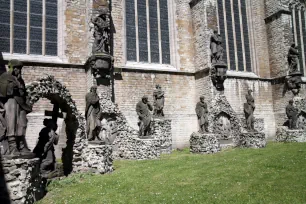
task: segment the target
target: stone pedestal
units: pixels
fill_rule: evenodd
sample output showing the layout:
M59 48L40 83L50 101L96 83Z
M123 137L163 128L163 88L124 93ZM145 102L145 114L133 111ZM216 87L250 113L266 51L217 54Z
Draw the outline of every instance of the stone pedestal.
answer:
M22 159L2 160L3 167L5 178L9 192L12 203L13 204L33 203L38 200L42 198L45 192L45 187L42 181L41 175L40 174L40 170L39 165L40 167L39 158L33 159Z
M216 153L220 151L221 149L220 144L218 139L219 137L219 135L211 133L203 133L193 132L190 138L190 151L191 153L206 154Z
M172 150L172 141L171 124L171 120L167 119L159 118L154 118L152 122L152 134L154 138L160 141L160 147L161 153L165 153L170 154Z
M120 142L117 147L118 148L116 152L115 153L115 158L123 159L140 160L152 159L156 159L160 157L161 150L160 149L160 141L157 139L148 139L132 138L128 138L128 141L124 142Z
M305 130L300 129L298 130L291 130L287 128L289 127L283 126L277 128L276 137L276 141L281 142L306 142L306 134Z
M266 146L266 141L265 134L261 132L248 132L246 133L240 133L240 134L237 138L236 137L234 142L236 147L251 148L262 148Z
M112 172L113 170L112 146L113 145L102 145L98 143L89 143L86 141L81 141L80 143L79 141L79 146L74 151L73 166L74 164L73 171L76 172L91 172L98 173L102 174Z

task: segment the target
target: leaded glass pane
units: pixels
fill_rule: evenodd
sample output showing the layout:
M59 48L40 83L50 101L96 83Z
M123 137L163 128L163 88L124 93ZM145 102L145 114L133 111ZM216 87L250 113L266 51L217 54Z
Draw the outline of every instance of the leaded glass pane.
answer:
M0 36L0 43L1 41L0 46L0 52L10 52L10 39L8 38L1 38Z
M14 53L26 54L26 40L24 40L14 39L14 46L13 50L14 48Z
M139 47L139 61L142 62L148 62L148 51L147 32L147 25L146 6L146 0L139 0L137 1L138 19L138 29Z
M42 41L30 41L30 53L33 54L41 55L42 53Z
M57 56L57 43L54 43L46 42L46 48L45 46L46 51L46 55Z

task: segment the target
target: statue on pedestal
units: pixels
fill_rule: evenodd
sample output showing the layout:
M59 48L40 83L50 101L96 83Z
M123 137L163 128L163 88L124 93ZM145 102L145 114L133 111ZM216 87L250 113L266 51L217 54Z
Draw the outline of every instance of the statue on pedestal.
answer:
M200 101L197 103L196 108L195 110L198 118L198 121L200 129L199 132L202 133L208 132L208 114L207 103L204 101L206 97L202 96L200 98Z
M136 111L139 118L138 127L139 125L139 137L147 136L150 134L151 126L150 128L151 123L151 119L152 117L150 111L154 110L153 109L152 105L148 102L148 98L147 96L143 96L141 101L138 102L136 106Z
M252 93L252 90L248 90L248 94L246 94L246 97L247 103L244 103L244 111L246 120L247 130L251 131L255 131L254 126L255 119L253 114L255 109L255 106L254 99L251 93Z
M25 136L27 125L27 119L26 115L32 111L32 107L27 103L27 94L24 80L23 80L21 71L23 67L23 65L20 61L16 60L11 60L9 63L9 71L5 72L0 75L0 100L3 105L4 113L4 118L6 122L6 133L5 138L8 143L8 148L10 156L15 157L21 156L32 157L33 155L27 147L26 143Z
M153 93L154 103L154 111L153 115L157 117L164 117L164 111L163 113L164 104L164 91L162 91L161 87L158 83L158 85L156 85L156 91L155 89Z
M211 60L212 64L223 63L223 54L224 50L222 46L222 38L220 34L219 35L217 30L215 30L214 29L213 34L211 37L210 50L211 48Z
M100 114L100 108L99 97L97 93L97 86L92 86L89 93L86 96L86 107L85 111L86 123L86 130L87 136L89 141L96 140L94 139L98 138L101 126L101 121L99 120Z
M289 104L286 107L286 114L288 118L289 123L288 124L288 128L292 130L295 129L297 129L297 121L299 113L298 109L297 108L293 106L293 100L291 100L293 99L289 100Z
M39 135L38 142L33 151L35 153L36 157L40 158L41 163L40 166L41 172L43 177L48 177L49 173L55 170L55 166L56 160L54 152L55 150L53 146L58 144L59 137L56 133L57 128L57 124L51 119L44 119L44 123L43 121L45 127L40 131Z
M295 44L294 42L289 49L287 57L289 66L289 75L299 72L298 68L299 60L299 53L298 48Z

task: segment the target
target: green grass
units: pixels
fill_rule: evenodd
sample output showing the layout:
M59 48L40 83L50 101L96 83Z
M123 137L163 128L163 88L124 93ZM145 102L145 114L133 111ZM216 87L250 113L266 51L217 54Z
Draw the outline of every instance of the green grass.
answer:
M306 143L269 143L266 149L231 149L212 155L191 155L187 149L181 152L176 151L169 155L163 155L160 160L142 161L115 161L114 165L116 169L114 173L105 175L76 174L64 179L52 182L48 188L49 192L45 198L38 203L42 204L65 203L81 204L124 203L177 203L181 204L190 203L214 203L218 204L225 203L271 203L275 204L280 203L296 204L301 203L306 203Z

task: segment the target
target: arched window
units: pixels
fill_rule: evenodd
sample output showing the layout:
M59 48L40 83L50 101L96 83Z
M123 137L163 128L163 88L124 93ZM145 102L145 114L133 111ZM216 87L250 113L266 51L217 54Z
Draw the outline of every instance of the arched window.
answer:
M15 54L14 53L32 55L30 54L39 55L57 56L57 46L58 42L57 38L58 22L58 4L57 0L1 0L0 15L0 52Z
M224 58L228 65L230 70L237 71L242 71L251 72L252 70L250 51L249 32L247 14L246 0L217 0L218 4L218 11L219 31L222 36L224 40L225 50Z
M126 43L127 61L136 62L150 63L161 64L171 64L170 48L169 31L169 27L168 0L126 0L125 4L126 10Z
M292 22L292 30L294 43L298 46L300 56L299 57L300 60L299 69L303 75L306 73L305 58L306 60L306 25L305 16L306 14L304 5L300 3L293 3L289 5L291 6L290 7Z

